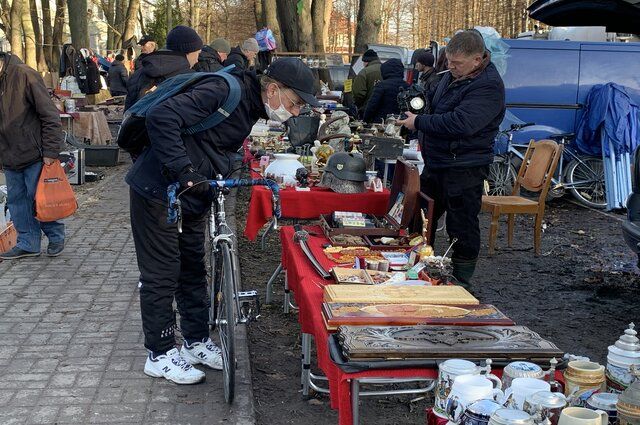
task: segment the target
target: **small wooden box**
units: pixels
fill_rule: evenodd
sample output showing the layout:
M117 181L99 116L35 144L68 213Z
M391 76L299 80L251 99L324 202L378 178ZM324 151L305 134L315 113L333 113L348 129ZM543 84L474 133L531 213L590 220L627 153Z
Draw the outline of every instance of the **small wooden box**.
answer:
M0 234L0 252L5 252L10 250L16 245L17 241L17 232L15 228L11 222L9 222L6 228Z

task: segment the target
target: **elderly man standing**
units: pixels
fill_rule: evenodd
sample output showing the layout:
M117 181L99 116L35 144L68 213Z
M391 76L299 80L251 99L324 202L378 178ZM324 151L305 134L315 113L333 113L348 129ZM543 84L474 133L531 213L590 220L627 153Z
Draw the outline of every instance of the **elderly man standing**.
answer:
M253 38L249 38L243 42L242 46L232 48L224 64L225 66L234 65L238 69L247 70L254 60L260 49L257 41Z
M193 70L201 72L216 72L224 67L223 62L226 60L231 48L229 42L222 38L218 38L209 45L204 45L198 58L198 62L194 65Z
M417 116L407 111L408 119L399 122L411 130L421 131L421 144L425 167L421 179L421 190L435 200L434 220L438 220L446 211L446 226L450 239L457 238L452 257L453 275L465 286L470 287L480 249L480 233L478 215L481 209L484 182L493 159L493 142L505 113L505 90L503 82L486 49L481 35L475 29L456 34L445 48L449 72L444 75L431 97L431 109L428 114ZM434 237L436 226L432 226Z
M63 251L65 238L64 224L57 222L38 222L34 216L34 207L36 187L43 164L52 164L62 149L64 140L58 111L50 98L42 77L34 70L26 65L17 57L9 53L0 53L0 165L6 177L8 193L8 207L18 235L16 246L7 252L0 254L0 258L7 260L40 255L42 231L46 235L49 241L46 255L57 256Z
M374 87L382 78L381 71L381 62L378 57L377 53L374 50L370 49L363 54L362 58L365 68L360 71L353 81L352 91L354 102L359 109L363 112L367 104L373 93Z
M142 65L141 62L144 57L156 51L157 47L157 43L153 37L149 35L143 35L137 44L141 46L141 53L139 57L134 61L134 70L137 70Z

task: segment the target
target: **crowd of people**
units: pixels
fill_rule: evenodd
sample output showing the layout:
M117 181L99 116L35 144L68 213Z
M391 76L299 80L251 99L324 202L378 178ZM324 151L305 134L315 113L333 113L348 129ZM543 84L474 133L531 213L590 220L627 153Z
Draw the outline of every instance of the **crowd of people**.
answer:
M181 384L201 383L205 376L194 364L221 370L221 351L209 338L204 238L207 214L213 199L207 180L230 172L235 155L256 122L265 118L283 123L307 105L318 106L314 73L298 58L283 58L273 61L260 76L250 66L260 48L253 38L232 49L228 40L218 39L206 47L194 29L178 25L168 33L165 46L158 50L155 40L145 35L140 41L142 51L130 76L122 55L116 56L109 73L113 95L126 95L125 108L129 108L169 77L195 71L216 71L227 65L241 95L238 103L218 125L192 134L182 132L220 110L233 89L221 76L207 76L151 108L145 119L150 143L135 160L125 179L129 185L131 224L140 274L139 282L142 322L148 355L143 372ZM479 33L471 30L457 33L446 46L444 71L439 73L432 54L424 50L415 55L416 83L422 85L428 93L430 109L420 116L408 112L400 124L417 133L426 165L421 181L423 192L435 199L435 221L445 213L449 238L459 240L453 247L453 275L469 288L479 253L480 244L478 219L484 180L493 157L492 143L505 112L505 88ZM17 246L0 255L4 261L40 255L42 232L48 237L47 255L56 256L63 252L65 240L64 224L38 222L33 216L35 188L42 165L54 162L65 144L58 113L39 74L10 53L0 53L0 161L8 185L8 206L18 234ZM366 120L376 121L396 112L398 90L408 87L400 60L381 62L374 50L368 50L362 57L365 67L353 81L353 99ZM175 181L187 190L182 200L183 210L182 234L166 220L166 187ZM176 349L174 299L180 313L180 327L185 343Z

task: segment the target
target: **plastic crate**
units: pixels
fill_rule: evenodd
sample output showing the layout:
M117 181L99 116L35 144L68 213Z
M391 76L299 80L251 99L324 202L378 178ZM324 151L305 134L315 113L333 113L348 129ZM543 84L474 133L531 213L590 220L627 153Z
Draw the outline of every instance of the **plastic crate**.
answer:
M93 146L87 145L84 147L85 151L85 165L90 167L94 166L105 167L117 166L119 159L119 146Z

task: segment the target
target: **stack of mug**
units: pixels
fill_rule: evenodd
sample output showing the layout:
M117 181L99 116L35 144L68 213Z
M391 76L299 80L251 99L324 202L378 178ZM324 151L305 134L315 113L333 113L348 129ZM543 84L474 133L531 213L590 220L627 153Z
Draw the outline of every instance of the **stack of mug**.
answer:
M615 422L617 396L613 394L600 393L604 379L604 368L593 362L569 362L564 395L562 385L554 381L555 373L555 364L546 374L538 365L521 361L511 363L504 368L502 380L491 373L491 362L487 359L487 366L481 367L463 359L451 359L440 364L433 413L441 418L449 420L449 424L474 425L606 425ZM549 381L545 380L545 375L549 376ZM587 399L581 398L588 394Z

